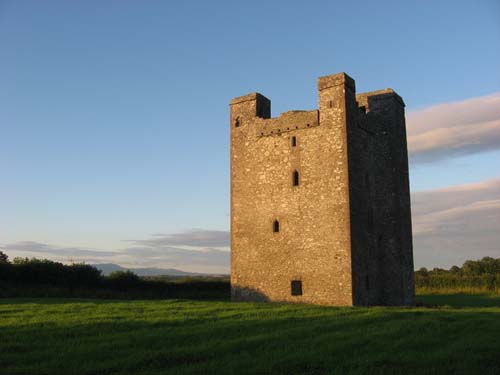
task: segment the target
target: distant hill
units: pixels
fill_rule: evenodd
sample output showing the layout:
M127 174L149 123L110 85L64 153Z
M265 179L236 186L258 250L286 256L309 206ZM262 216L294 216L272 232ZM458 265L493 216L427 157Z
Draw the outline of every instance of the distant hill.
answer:
M103 275L108 275L112 272L117 271L124 271L129 270L133 272L139 276L160 276L164 275L169 276L196 276L207 275L202 273L197 273L187 272L175 269L149 268L129 268L123 267L119 265L111 263L104 264L93 264L93 266L102 271Z

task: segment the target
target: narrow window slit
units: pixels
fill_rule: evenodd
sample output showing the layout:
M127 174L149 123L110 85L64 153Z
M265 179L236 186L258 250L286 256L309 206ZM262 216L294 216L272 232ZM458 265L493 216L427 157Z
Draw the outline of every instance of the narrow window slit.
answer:
M296 169L293 173L293 186L299 186L299 173Z
M280 224L278 220L274 220L273 225L273 231L274 233L278 233L280 230Z

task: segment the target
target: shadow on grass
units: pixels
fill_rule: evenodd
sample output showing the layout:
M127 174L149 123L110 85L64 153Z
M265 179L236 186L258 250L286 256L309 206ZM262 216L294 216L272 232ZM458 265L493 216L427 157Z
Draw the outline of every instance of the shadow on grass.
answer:
M447 306L458 307L500 307L500 295L490 294L463 294L460 293L456 294L422 294L416 296L417 305L421 305L429 307Z
M79 311L64 307L39 306L31 308L32 318L2 326L0 332L0 374L123 374L326 374L439 374L495 374L500 372L500 363L498 337L500 333L500 310L448 309L349 308L332 308L297 305L189 302L128 301L123 304L99 300L106 305L93 306L78 305Z
M494 294L466 294L458 293L456 294L420 294L416 296L417 307L421 306L434 308L448 306L460 308L465 307L500 307L500 295ZM53 305L61 305L79 303L110 304L118 302L131 302L131 300L125 299L70 298L38 298L0 298L0 305L5 304L30 304ZM189 301L212 302L229 302L229 296L224 296L224 298L212 298L199 299L181 298L170 298L153 300L147 299L137 299L134 301L150 301L154 303L154 301ZM247 298L256 301L266 301L266 298L259 295L255 298ZM244 301L244 298L239 299Z
M131 300L111 299L105 299L83 298L55 298L32 297L28 298L0 298L0 305L21 304L29 304L52 305L65 305L79 303L111 304L119 302L126 302Z
M464 294L460 293L452 294L425 294L423 293L416 296L417 307L421 306L435 308L447 306L460 308L465 307L500 307L500 294ZM110 304L118 302L132 302L128 299L119 299L73 298L50 298L36 297L34 298L0 298L0 305L4 304L30 304L53 305L61 305L79 303ZM152 300L148 299L137 299L133 301L150 301L154 303L154 301L189 301L212 302L229 302L229 296L223 296L223 298L199 298L195 299L187 298L169 298ZM240 301L247 299L257 302L262 302L267 301L266 297L259 294L253 298L239 298Z

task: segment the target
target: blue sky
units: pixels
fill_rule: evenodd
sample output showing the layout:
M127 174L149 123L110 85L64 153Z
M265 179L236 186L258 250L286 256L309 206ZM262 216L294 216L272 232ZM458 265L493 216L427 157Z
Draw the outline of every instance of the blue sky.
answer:
M144 1L26 1L0 0L0 232L0 244L10 256L43 256L64 261L70 258L100 262L99 251L118 251L151 238L169 238L173 235L220 235L229 229L229 180L228 105L230 98L258 90L272 100L272 116L291 109L313 109L317 104L316 77L343 71L355 78L358 93L392 86L405 100L409 117L444 103L466 103L469 99L490 97L500 90L500 3L494 0L401 2L397 1L359 2L332 1L176 2ZM463 146L463 139L459 145L443 145L445 156L411 164L411 185L414 192L493 180L499 177L500 146L491 140L488 147L447 154L446 150ZM117 257L122 263L171 266L195 270L202 270L204 265L158 258L142 259ZM164 246L209 252L213 246L194 249L188 239L185 244L166 242ZM415 248L417 264L433 265L432 252L420 259ZM79 248L97 252L94 256L79 256ZM482 144L490 135L470 142ZM444 264L454 261L452 254Z

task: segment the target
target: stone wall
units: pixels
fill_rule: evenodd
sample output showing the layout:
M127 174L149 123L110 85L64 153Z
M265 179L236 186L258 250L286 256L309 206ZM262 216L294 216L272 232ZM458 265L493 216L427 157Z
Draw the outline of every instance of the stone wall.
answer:
M404 102L393 90L387 89L358 95L357 100L367 111L366 116L361 116L360 120L375 134L370 168L373 172L374 189L372 203L375 223L372 238L376 259L369 266L378 266L373 272L377 275L376 294L368 303L382 305L412 305L414 301L414 280L410 200L408 164L404 110Z
M369 150L383 149L369 132L364 131L361 125L372 126L370 119L376 111L360 111L356 102L354 80L342 73L318 79L319 110L286 112L275 118L270 117L271 103L266 97L255 93L231 100L231 274L232 294L233 300L289 301L332 305L375 304L382 302L380 288L387 288L383 279L389 275L393 280L403 271L385 272L386 266L397 269L396 258L408 265L408 256L379 257L382 250L376 250L377 232L374 228L378 207L383 209L382 216L388 213L405 223L387 231L391 237L407 236L394 242L395 246L408 246L408 230L404 206L406 198L398 197L401 203L398 208L394 199L385 212L380 194L389 196L398 189L402 195L407 191L400 187L407 177L394 177L389 187L381 192L377 190L375 162ZM301 281L302 295L292 295L291 281ZM396 154L393 146L390 159L399 159L400 169L404 169L403 155ZM357 100L369 108L369 95ZM279 221L279 232L275 232L275 221ZM388 301L396 301L389 292ZM294 181L294 173L298 173L298 181ZM411 257L411 226L410 222L410 253ZM376 159L385 162L382 156Z

